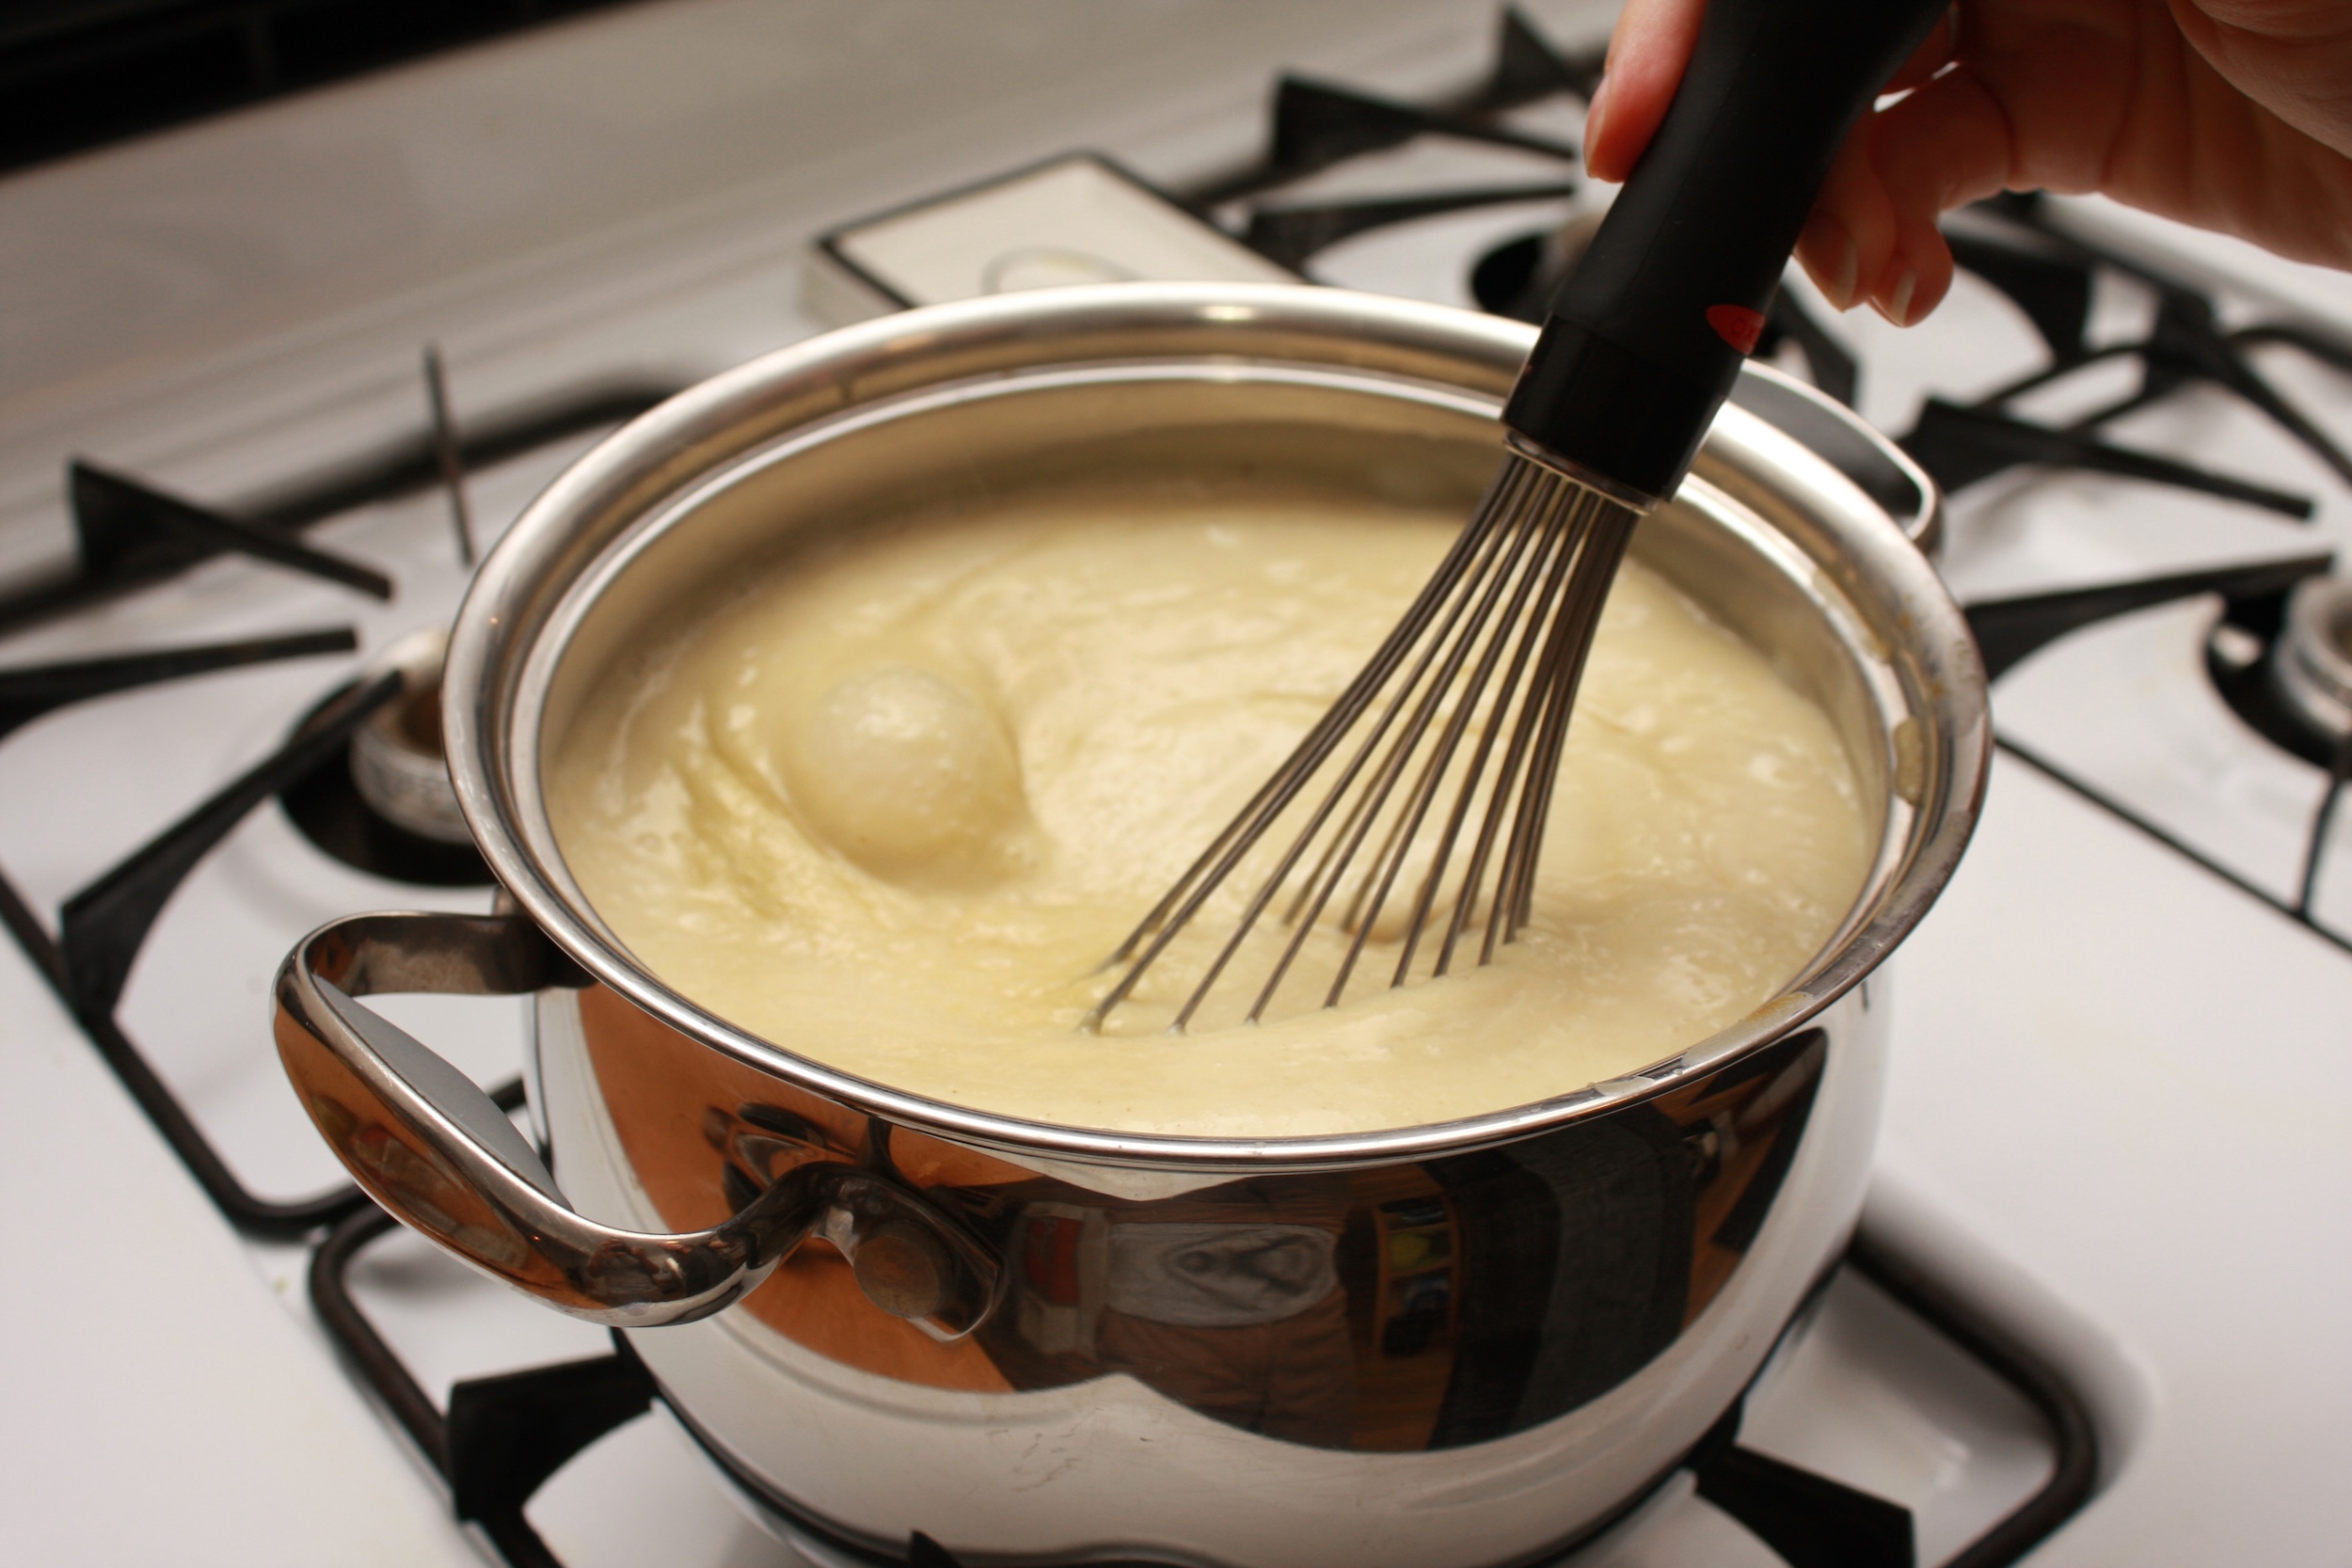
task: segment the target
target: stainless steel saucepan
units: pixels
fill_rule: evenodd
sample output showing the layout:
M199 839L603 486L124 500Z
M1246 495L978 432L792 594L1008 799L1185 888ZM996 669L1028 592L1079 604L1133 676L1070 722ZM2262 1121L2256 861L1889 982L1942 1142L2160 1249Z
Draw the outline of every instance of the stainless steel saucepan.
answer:
M1736 405L1724 410L1680 498L1643 524L1635 551L1774 659L1835 721L1879 824L1881 853L1840 931L1777 998L1717 1035L1627 1076L1468 1120L1357 1134L1254 1140L1159 1136L1024 1122L863 1082L734 1026L641 967L575 885L546 812L541 768L588 691L664 613L802 541L958 490L1198 478L1468 507L1497 461L1496 411L1534 337L1524 325L1439 308L1307 288L1137 284L1041 292L914 311L789 347L687 391L606 439L537 499L485 562L453 629L444 680L448 757L467 821L505 892L501 914L361 914L306 938L278 978L276 1033L289 1075L324 1136L375 1199L463 1260L563 1310L625 1329L682 1421L764 1507L840 1543L895 1560L915 1529L980 1563L1126 1560L1272 1568L1471 1568L1524 1560L1586 1533L1668 1472L1738 1396L1856 1220L1881 1101L1884 1014L1869 976L1945 885L1972 827L1989 749L1983 677L1962 616L1887 509L1804 447ZM553 1169L478 1088L358 999L401 990L534 995L532 1106Z

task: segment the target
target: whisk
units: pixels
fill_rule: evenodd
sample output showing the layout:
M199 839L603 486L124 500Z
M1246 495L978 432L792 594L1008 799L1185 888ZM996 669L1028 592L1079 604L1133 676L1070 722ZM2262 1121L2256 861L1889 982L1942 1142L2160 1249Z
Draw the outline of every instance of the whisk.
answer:
M1483 499L1427 585L1340 698L1112 955L1105 970L1124 968L1086 1019L1097 1029L1180 947L1201 965L1177 996L1169 1028L1182 1033L1247 954L1266 959L1240 1018L1259 1022L1320 931L1341 938L1323 1005L1338 1005L1374 942L1396 943L1388 983L1447 974L1471 951L1483 965L1527 927L1554 783L1596 627L1638 519L1676 490L1765 323L1764 311L1845 133L1943 13L1946 0L1708 0L1693 56L1666 119L1558 296L1504 411L1506 457ZM1222 938L1182 940L1246 865L1246 895Z

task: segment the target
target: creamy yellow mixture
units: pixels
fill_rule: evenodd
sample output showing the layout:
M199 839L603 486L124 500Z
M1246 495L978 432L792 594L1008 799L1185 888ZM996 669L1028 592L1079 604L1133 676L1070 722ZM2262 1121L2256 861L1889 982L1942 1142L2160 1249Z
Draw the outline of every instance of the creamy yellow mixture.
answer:
M993 1111L1090 1127L1227 1135L1297 1134L1413 1125L1524 1103L1639 1069L1733 1022L1772 996L1833 934L1866 873L1874 832L1832 725L1748 647L1638 564L1621 574L1600 628L1552 804L1531 927L1492 963L1394 990L1377 940L1343 1005L1324 1010L1321 981L1294 982L1271 1022L1235 1025L1224 1001L1182 1037L1159 1028L1197 965L1176 953L1099 1035L1078 1025L1108 983L1107 953L1289 751L1386 633L1460 526L1456 515L1326 501L1146 498L1105 492L1025 500L992 515L908 524L809 551L721 593L605 676L554 752L547 786L568 865L598 912L644 963L682 993L785 1049L907 1091Z

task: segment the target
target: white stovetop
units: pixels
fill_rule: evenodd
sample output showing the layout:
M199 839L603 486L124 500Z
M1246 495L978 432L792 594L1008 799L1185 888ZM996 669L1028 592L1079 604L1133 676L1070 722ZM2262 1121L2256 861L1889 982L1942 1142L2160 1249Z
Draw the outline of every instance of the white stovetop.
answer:
M1485 2L1165 0L1114 10L1057 0L959 8L832 1L670 0L604 14L0 181L0 578L54 562L64 548L60 462L80 451L208 499L234 499L343 444L417 420L416 347L444 342L460 417L586 369L692 376L812 330L793 286L798 247L819 228L1075 145L1104 147L1151 176L1180 180L1249 153L1269 76L1281 65L1406 94L1458 85L1483 67L1493 18ZM2014 763L2001 762L1977 844L1942 904L1893 964L1899 1047L1873 1219L1972 1281L2085 1383L2108 1448L2105 1488L2036 1562L2339 1564L2352 1520L2352 1353L2340 1331L2352 1272L2352 960ZM0 1099L0 1246L20 1259L0 1320L0 1504L11 1553L50 1564L479 1563L438 1486L340 1369L306 1317L298 1251L250 1247L230 1234L11 945L0 954L0 1013L12 1092ZM215 679L242 694L225 723L151 692L59 714L0 747L0 859L43 910L271 744L279 722L342 666L316 661ZM199 874L226 911L199 940L176 904L135 975L125 1014L189 1094L238 1127L300 1126L263 1041L262 985L308 920L414 895L282 850L283 821L261 813ZM161 594L0 646L5 663L353 619L370 648L448 610L432 572L401 554L438 536L423 497L333 525L326 538L392 565L410 593L386 610L225 562ZM2286 549L2303 537L2256 519L2221 528L2163 501L2064 507L2002 489L1960 510L1952 571L1988 593ZM601 1469L707 1502L711 1483L652 1422L638 1423L555 1482L595 1522ZM1995 705L2036 735L2086 727L2059 662L2128 657L2087 642L2019 671ZM597 1336L524 1308L481 1365L427 1365L428 1382L545 1354L594 1354ZM695 1513L669 1560L751 1568L775 1552L723 1511ZM499 1077L513 1028L474 1005L433 1019L469 1069ZM2343 279L2263 262L2256 284L2352 328ZM1327 260L1423 293L1457 285L1365 240ZM545 474L525 463L480 481L477 508L502 519ZM325 1174L316 1147L293 1140L267 1186L298 1191ZM1562 40L1594 37L1603 10L1568 3L1530 8ZM618 1518L558 1546L601 1563L642 1524ZM1899 427L1916 387L1874 373L1865 410ZM2352 539L2341 490L2261 456L2327 499L2321 532ZM1931 330L1952 339L2018 330L1956 314ZM107 736L126 720L141 744L127 768ZM2226 246L2198 246L2200 266L2239 266ZM1845 326L1872 354L1892 329Z

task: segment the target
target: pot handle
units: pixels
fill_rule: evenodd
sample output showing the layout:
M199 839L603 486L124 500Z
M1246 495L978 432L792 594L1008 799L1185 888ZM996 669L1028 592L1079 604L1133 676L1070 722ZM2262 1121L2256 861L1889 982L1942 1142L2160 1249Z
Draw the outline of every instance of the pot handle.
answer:
M944 1341L963 1338L984 1322L996 1301L1002 1270L992 1253L919 1195L888 1175L839 1161L798 1164L724 1223L699 1232L647 1235L589 1221L569 1206L539 1155L483 1090L421 1042L354 999L373 993L516 994L591 982L526 916L390 911L349 917L324 925L295 946L276 976L274 1032L285 1069L310 1117L358 1184L391 1214L475 1268L576 1318L630 1328L691 1322L721 1310L758 1286L804 1238L820 1234L841 1249L868 1300Z

